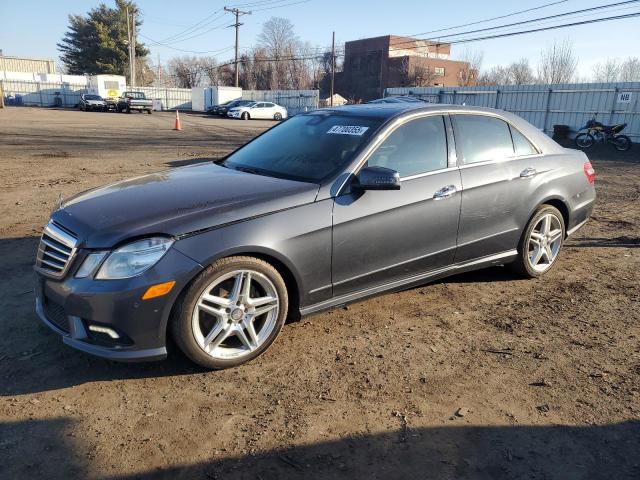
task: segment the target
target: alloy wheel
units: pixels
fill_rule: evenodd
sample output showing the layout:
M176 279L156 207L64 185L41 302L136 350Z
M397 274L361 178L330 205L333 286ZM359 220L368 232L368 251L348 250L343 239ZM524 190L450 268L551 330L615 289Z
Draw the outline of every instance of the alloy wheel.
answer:
M234 270L213 280L202 292L195 305L191 321L194 338L201 349L207 354L215 359L237 359L250 354L262 345L270 336L277 324L280 303L277 291L273 283L264 274L251 270Z
M532 269L539 273L544 272L550 268L557 256L562 244L563 235L562 224L559 218L552 213L548 213L540 218L529 234L527 257L529 263Z

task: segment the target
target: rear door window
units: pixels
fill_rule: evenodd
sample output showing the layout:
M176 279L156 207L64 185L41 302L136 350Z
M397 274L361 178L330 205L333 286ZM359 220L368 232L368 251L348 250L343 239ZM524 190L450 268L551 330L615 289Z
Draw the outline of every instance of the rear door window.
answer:
M464 164L471 164L486 161L493 161L505 159L514 156L514 149L509 126L505 121L494 117L479 115L456 114L452 116L454 123L456 145L461 147Z
M527 138L515 128L511 126L510 128L514 146L516 156L520 156L533 155L540 153L537 150Z
M390 134L371 156L367 162L368 166L379 166L389 168L398 172L401 178L441 169L447 167L447 150L446 135L443 116L438 115L419 118L402 125Z

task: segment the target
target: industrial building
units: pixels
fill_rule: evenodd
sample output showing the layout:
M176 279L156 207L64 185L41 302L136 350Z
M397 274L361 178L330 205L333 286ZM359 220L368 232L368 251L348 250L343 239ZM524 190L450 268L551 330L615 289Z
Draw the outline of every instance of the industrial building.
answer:
M477 73L471 69L469 62L450 60L451 44L391 35L387 35L346 42L343 72L339 81L341 93L350 98L364 101L383 96L385 88L412 86L446 86L475 85Z
M52 59L39 59L19 57L9 56L4 56L1 49L0 52L0 71L23 73L34 73L55 74L56 70L55 61Z

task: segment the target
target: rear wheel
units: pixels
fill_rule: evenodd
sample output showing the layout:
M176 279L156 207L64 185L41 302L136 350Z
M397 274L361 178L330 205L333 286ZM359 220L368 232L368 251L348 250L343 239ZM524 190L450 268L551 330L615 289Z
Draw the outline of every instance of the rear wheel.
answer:
M590 134L586 133L582 133L578 135L577 135L575 139L575 144L580 148L590 148L594 143L594 137Z
M629 137L625 135L616 135L612 140L612 142L617 150L620 151L626 151L630 149L631 147L631 141Z
M248 112L243 112L241 116L241 119L244 120L249 120L250 118L250 116Z
M548 205L543 205L537 211L529 222L518 247L518 258L511 266L519 273L527 277L533 278L538 277L548 272L555 263L561 249L565 235L565 226L563 216L555 207Z
M238 256L220 259L200 274L189 288L176 310L172 323L173 336L180 349L193 361L207 368L220 369L237 366L256 358L271 345L283 327L288 311L288 295L285 283L276 269L268 263L253 257Z

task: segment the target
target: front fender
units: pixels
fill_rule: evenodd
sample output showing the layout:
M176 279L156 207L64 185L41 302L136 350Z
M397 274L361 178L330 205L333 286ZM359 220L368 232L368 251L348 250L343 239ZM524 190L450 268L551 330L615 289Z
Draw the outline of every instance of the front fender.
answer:
M233 255L257 255L274 259L288 269L297 285L301 307L327 299L331 293L331 219L332 201L328 200L309 204L217 228L178 240L174 247L200 264L205 266L213 264L216 260Z

